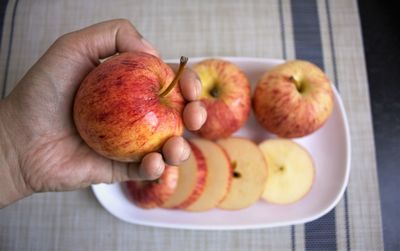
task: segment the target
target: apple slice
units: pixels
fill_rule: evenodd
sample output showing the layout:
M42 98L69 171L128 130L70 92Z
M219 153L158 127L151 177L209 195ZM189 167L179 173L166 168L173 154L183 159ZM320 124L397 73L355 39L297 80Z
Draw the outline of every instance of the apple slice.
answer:
M153 208L159 207L165 203L174 193L177 187L178 181L178 168L174 166L166 166L164 171L162 175L157 179L152 181L128 181L124 183L124 186L129 198L139 207L148 209Z
M244 138L231 137L231 138L224 139L217 141L217 142L226 152L232 164L233 172L233 177L231 185L227 195L224 199L218 206L219 208L231 210L246 208L259 200L264 190L265 184L267 177L267 164L262 153L256 144L249 140Z
M203 154L205 158L208 169L205 185L204 191L196 201L184 209L191 211L203 211L208 210L217 206L222 200L226 195L230 185L232 178L232 171L229 159L224 151L220 146L213 142L205 139L196 138L191 140L191 142L198 147Z
M205 159L201 151L193 144L190 141L189 143L192 153L188 160L187 160L179 166L179 177L176 191L162 206L165 208L186 208L199 198L199 197L204 190L207 172L207 167Z
M296 202L305 196L310 190L314 181L315 174L315 170L312 158L308 151L298 144L290 140L284 139L272 139L262 142L259 146L268 164L268 176L264 191L262 196L266 201L277 204L288 204Z

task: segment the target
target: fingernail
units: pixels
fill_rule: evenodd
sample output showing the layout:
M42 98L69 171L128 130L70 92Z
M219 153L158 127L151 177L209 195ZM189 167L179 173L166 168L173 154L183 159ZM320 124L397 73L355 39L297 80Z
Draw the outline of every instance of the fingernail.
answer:
M202 83L199 77L196 74L196 80L197 82L195 86L195 94L196 99L200 97L202 88Z
M164 168L163 169L164 165L163 160L160 159L158 162L157 169L156 167L153 173L153 178L158 178L162 175Z
M201 120L203 125L206 121L207 117L207 111L205 106L201 101L200 106L204 109L201 109Z
M149 180L153 180L161 176L161 175L163 171L163 160L161 159L160 158L154 167L150 168L145 168L143 165L143 161L139 169L139 174L142 179L146 180L151 179Z
M182 161L186 161L190 156L190 151L191 153L189 145L182 139L183 143L182 151L181 155L181 159Z

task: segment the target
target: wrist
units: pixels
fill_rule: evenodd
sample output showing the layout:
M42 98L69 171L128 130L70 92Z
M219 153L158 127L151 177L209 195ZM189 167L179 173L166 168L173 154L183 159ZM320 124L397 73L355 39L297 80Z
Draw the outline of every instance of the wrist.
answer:
M9 127L13 125L10 120L10 111L7 110L7 105L5 100L0 100L0 209L16 201L32 194L32 190L27 185L22 174L18 158L18 153Z

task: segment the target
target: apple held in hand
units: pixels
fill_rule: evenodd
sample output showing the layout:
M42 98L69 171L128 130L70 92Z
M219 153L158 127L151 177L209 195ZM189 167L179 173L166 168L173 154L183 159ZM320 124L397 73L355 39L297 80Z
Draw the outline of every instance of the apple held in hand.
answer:
M235 65L227 61L216 59L209 59L198 63L192 69L198 74L203 86L200 98L207 110L207 119L205 123L197 133L199 136L213 140L221 138L226 138L243 126L249 115L251 99L250 94L250 85L248 80L244 73Z
M253 106L256 118L267 130L281 137L292 138L305 136L315 131L323 125L332 113L333 107L333 92L329 80L322 70L315 65L306 61L295 60L289 61L274 68L267 72L259 81L255 90L253 98Z
M147 153L159 150L169 137L183 135L183 123L181 115L184 105L184 99L176 85L187 61L185 57L181 57L181 65L175 77L172 69L158 58L149 54L138 52L126 52L109 59L90 72L81 84L75 98L73 115L77 130L85 142L98 153L108 158L120 161L131 161L138 162Z

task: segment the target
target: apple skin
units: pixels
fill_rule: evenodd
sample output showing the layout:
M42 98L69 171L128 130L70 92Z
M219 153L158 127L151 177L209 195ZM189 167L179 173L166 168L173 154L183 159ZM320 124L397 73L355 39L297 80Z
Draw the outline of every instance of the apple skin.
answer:
M205 186L199 198L184 209L188 211L205 211L215 207L227 196L231 183L233 175L233 169L229 157L223 148L214 142L206 139L197 138L193 138L189 141L198 148L204 157L207 168L207 175L205 179Z
M196 178L197 182L194 189L193 190L189 196L180 204L175 207L176 208L180 209L184 209L188 207L196 201L201 195L204 191L205 185L206 185L206 181L208 169L205 158L201 151L200 150L196 145L189 141L188 142L191 148L192 153L196 159L197 163L197 167Z
M178 174L178 167L172 166L167 165L162 175L158 179L151 181L129 181L125 182L125 189L129 198L139 207L148 209L162 206L164 202L168 200L176 190L179 175Z
M322 126L327 120L331 114L334 106L333 95L332 89L329 80L323 71L317 66L307 61L293 60L277 66L264 74L257 84L253 98L253 107L255 115L260 124L269 131L281 137L288 138L302 137L311 134Z
M243 126L249 115L251 104L250 84L245 74L234 64L224 60L216 59L210 59L199 62L192 69L198 74L203 86L200 99L205 106L207 111L207 120L200 130L195 133L201 137L213 140L229 137L233 133Z
M174 77L172 69L158 58L150 54L139 52L125 52L109 59L90 72L81 84L75 98L73 114L76 127L83 140L94 150L105 157L119 161L130 162L139 162L146 153L159 150L168 138L182 135L183 129L182 113L184 105L184 100L180 92L179 87L175 86L170 93L163 97L159 96L160 91L171 83Z

